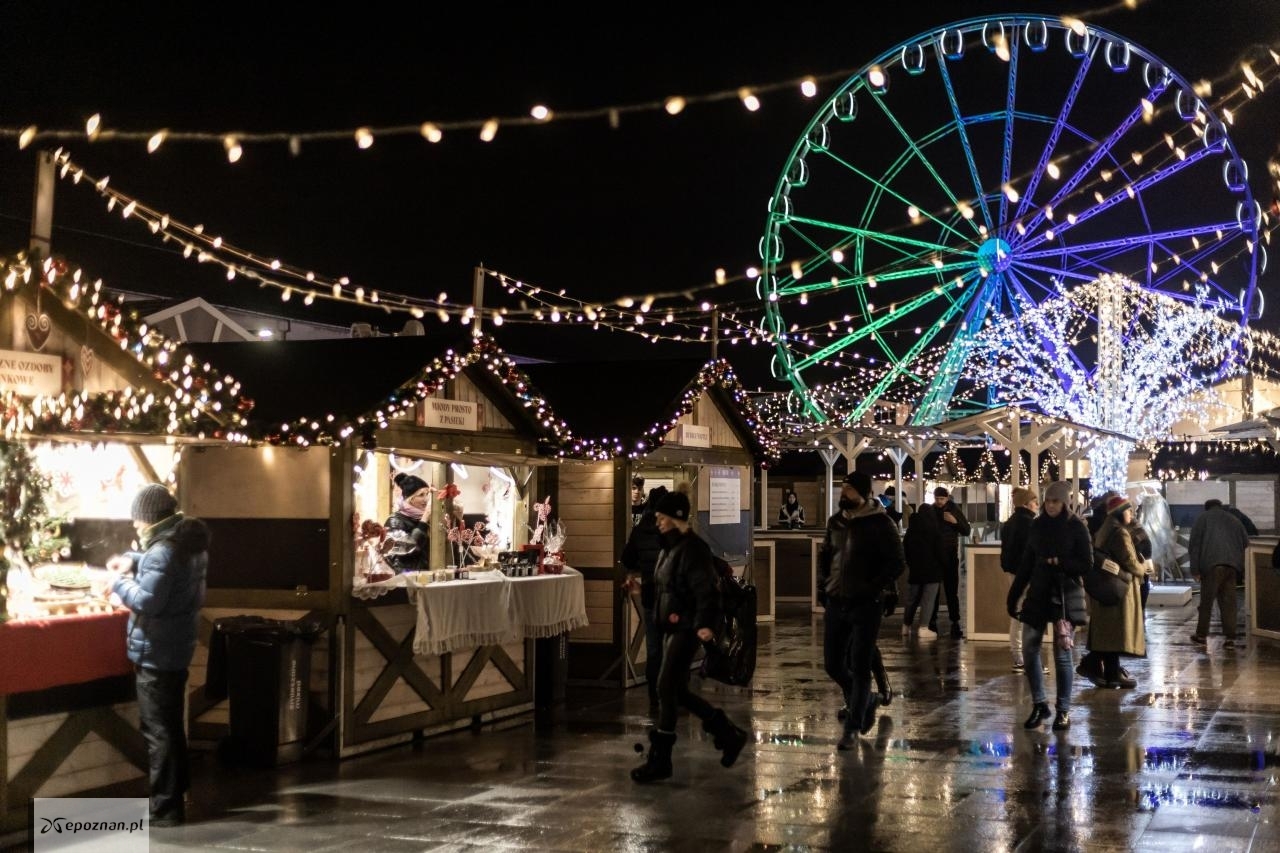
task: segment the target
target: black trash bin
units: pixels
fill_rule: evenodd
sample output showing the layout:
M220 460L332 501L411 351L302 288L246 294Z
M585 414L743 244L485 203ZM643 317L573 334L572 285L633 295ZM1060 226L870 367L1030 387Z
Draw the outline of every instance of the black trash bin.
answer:
M325 628L315 620L275 620L254 616L238 616L217 620L210 655L206 694L211 699L230 699L230 735L219 746L219 756L230 763L271 768L300 759L307 739L311 652L314 640Z
M557 707L563 705L565 699L568 667L567 659L568 643L568 633L562 633L555 636L535 639L534 682L534 697L535 725L546 726L554 724Z

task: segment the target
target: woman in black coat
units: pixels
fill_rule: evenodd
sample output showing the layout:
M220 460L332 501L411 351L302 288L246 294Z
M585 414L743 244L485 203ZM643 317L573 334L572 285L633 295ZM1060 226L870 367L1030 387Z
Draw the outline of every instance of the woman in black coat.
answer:
M1034 705L1024 726L1029 729L1037 728L1050 717L1040 660L1041 646L1047 627L1058 619L1069 618L1074 626L1087 622L1081 577L1092 567L1092 544L1086 524L1065 508L1071 490L1065 481L1056 481L1046 489L1042 512L1033 520L1020 566L1007 596L1007 611L1024 624L1022 642L1026 674ZM1070 699L1074 675L1071 649L1062 649L1054 642L1057 693L1056 701L1057 712L1052 725L1056 732L1070 727Z
M658 709L658 678L662 664L664 632L662 626L656 623L655 606L656 597L654 574L662 546L656 518L656 506L669 492L661 484L650 491L639 522L634 526L622 553L620 560L629 574L626 585L631 590L638 582L645 627L646 657L645 672L648 690L651 716L656 716Z
M906 637L918 635L919 627L914 623L917 610L923 615L921 621L926 621L935 608L947 555L946 549L936 512L921 512L910 514L907 530L903 538L903 547L908 570L909 593L905 609L902 635Z

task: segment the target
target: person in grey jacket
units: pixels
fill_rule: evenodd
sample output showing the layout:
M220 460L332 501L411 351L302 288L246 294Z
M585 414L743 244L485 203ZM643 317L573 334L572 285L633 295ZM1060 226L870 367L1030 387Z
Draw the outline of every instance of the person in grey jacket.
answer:
M143 487L132 501L131 516L143 550L112 557L106 566L113 575L109 589L131 613L127 625L127 655L134 665L140 727L149 755L150 823L154 826L176 825L185 821L184 795L190 784L184 713L188 669L196 646L198 619L205 595L210 533L203 521L182 515L170 490L157 483Z
M1246 529L1239 519L1227 511L1220 500L1210 499L1204 503L1205 510L1196 520L1191 531L1188 550L1192 574L1200 580L1201 586L1197 628L1190 641L1198 645L1206 645L1213 606L1217 603L1226 646L1234 645L1238 635L1235 585L1237 574L1243 571L1249 539Z

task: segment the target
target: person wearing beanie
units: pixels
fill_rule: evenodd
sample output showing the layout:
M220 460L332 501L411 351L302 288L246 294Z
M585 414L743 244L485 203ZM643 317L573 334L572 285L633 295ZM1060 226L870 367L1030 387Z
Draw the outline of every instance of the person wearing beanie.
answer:
M662 550L656 515L657 506L668 493L666 486L659 485L650 490L638 523L634 526L621 554L620 561L629 574L624 586L631 591L639 591L645 630L646 655L645 674L649 698L649 715L656 721L659 708L658 682L663 654L664 632L656 620L655 602L656 598L654 574L658 558Z
M1115 689L1136 687L1136 681L1120 667L1120 655L1143 657L1146 653L1144 618L1141 595L1141 586L1146 573L1146 565L1137 550L1133 536L1133 509L1127 497L1117 493L1109 497L1103 507L1104 520L1093 538L1093 547L1119 565L1121 577L1129 581L1124 597L1115 605L1103 605L1090 597L1088 604L1089 610L1088 653L1080 662L1077 672L1098 686Z
M430 486L418 476L399 471L392 479L400 494L395 510L385 521L386 536L383 543L383 556L388 565L398 573L427 570L429 563L430 529L426 521L426 514L430 499Z
M665 634L665 647L658 676L658 713L656 723L649 733L649 747L644 763L630 771L636 783L648 783L670 778L673 773L672 759L679 705L701 719L703 730L712 735L714 747L721 752L720 764L726 768L733 765L749 739L748 733L735 725L723 712L689 689L692 663L702 643L715 642L715 627L723 623L716 570L711 549L690 527L691 504L688 494L678 489L658 498L654 510L661 548L654 571L656 623Z
M130 610L127 628L127 654L135 669L135 683L141 730L149 754L150 823L154 826L171 826L185 822L184 796L190 784L184 710L189 667L196 647L199 618L205 597L210 533L205 522L179 513L173 493L160 484L149 484L136 493L130 512L142 548L109 558L110 595Z
M945 487L939 486L933 491L934 499L932 506L921 509L935 513L939 522L937 528L942 539L947 556L942 579L942 588L945 595L950 626L950 636L954 639L961 639L963 635L960 613L959 588L959 552L961 539L971 534L971 526L964 514L953 500ZM939 605L935 601L935 606L928 628L936 634Z
M1087 618L1082 579L1093 564L1093 549L1085 522L1069 511L1067 504L1070 490L1056 481L1046 491L1042 509L1032 522L1017 571L1008 593L1006 604L1009 615L1022 623L1022 646L1026 675L1033 703L1032 712L1023 725L1028 729L1038 729L1051 715L1047 702L1041 658L1042 643L1046 632L1056 620L1066 619L1076 626L1084 624ZM1053 642L1056 688L1056 710L1052 725L1053 731L1064 731L1070 728L1071 691L1073 686L1072 649Z
M1012 490L1013 511L1000 528L1000 562L1003 571L1011 575L1017 573L1039 502L1034 492L1027 488L1017 487ZM1024 658L1022 650L1022 624L1017 618L1010 618L1009 640L1013 672L1022 672L1024 668Z
M1195 645L1206 647L1214 604L1217 603L1224 639L1224 649L1236 645L1238 634L1236 592L1235 588L1237 573L1243 570L1250 538L1244 525L1218 499L1209 499L1191 529L1188 552L1192 575L1200 581L1200 599L1196 632L1190 638Z
M824 609L824 668L830 678L840 686L843 700L843 734L836 747L841 751L853 748L856 733L867 734L875 724L876 708L881 698L872 692L873 667L877 653L877 637L888 594L907 567L897 527L873 495L871 478L863 472L853 471L842 482L838 512L829 518L819 556L816 597Z

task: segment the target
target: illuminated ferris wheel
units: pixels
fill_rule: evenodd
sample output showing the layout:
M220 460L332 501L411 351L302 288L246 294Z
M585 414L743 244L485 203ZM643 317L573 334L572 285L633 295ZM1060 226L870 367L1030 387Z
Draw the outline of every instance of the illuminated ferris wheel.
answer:
M756 292L764 307L762 331L774 343L774 377L790 382L795 405L817 421L856 421L881 399L910 400L916 424L932 424L987 403L967 390L966 364L972 339L987 323L1012 316L1106 273L1119 273L1144 288L1210 306L1218 314L1242 325L1262 312L1255 281L1267 258L1258 238L1262 215L1225 123L1193 85L1157 57L1121 36L1075 21L1031 14L970 19L916 36L876 57L826 99L798 138L777 181L760 247L762 264ZM817 390L856 372L866 380L848 409L829 411Z

